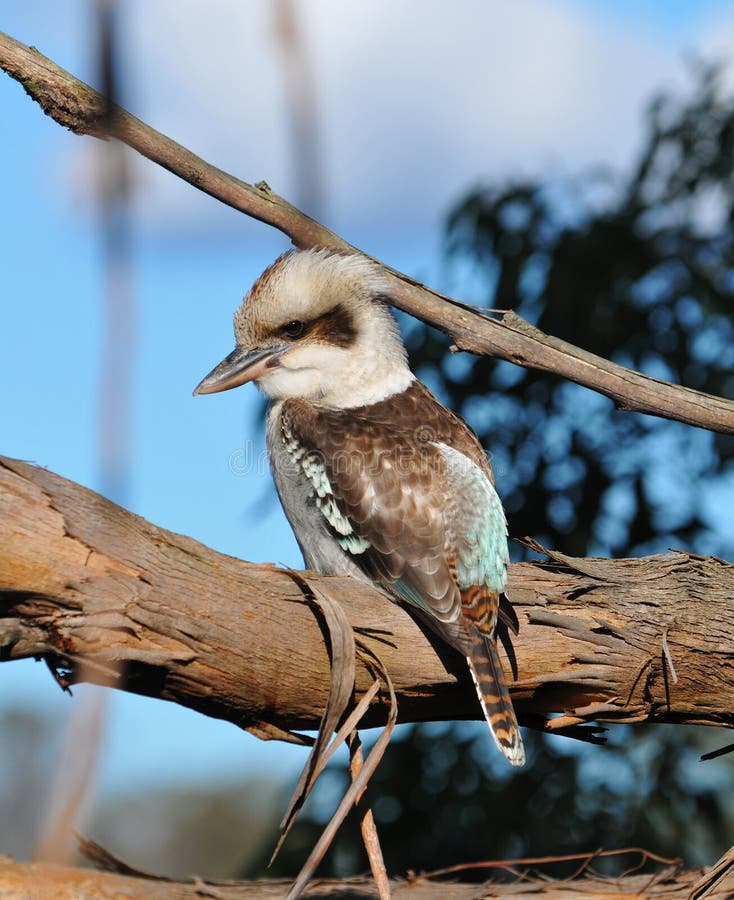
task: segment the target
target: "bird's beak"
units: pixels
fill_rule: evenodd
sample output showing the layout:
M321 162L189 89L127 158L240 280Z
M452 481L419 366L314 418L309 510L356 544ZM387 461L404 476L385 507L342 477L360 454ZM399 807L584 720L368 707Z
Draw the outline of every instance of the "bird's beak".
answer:
M194 396L202 394L209 394L228 390L257 379L269 370L278 366L281 354L287 349L287 345L272 347L265 349L259 348L249 349L237 347L202 380L193 392Z

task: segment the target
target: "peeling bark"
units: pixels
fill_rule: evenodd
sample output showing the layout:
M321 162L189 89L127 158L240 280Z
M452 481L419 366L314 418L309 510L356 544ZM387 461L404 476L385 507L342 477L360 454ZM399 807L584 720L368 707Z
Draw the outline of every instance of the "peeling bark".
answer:
M48 863L16 863L7 857L0 856L0 893L14 897L31 897L35 900L97 900L102 897L117 900L195 900L208 897L229 900L244 898L282 898L288 890L289 881L269 879L246 882L184 882L60 866ZM503 884L493 882L466 884L417 876L389 881L392 897L416 900L442 900L449 896L457 900L485 898L511 897L515 900L595 900L627 900L662 897L666 900L687 900L704 895L694 892L698 885L706 885L707 873L700 871L679 872L675 867L664 867L656 872L616 878L588 876L567 880L541 880L525 877L520 881ZM305 889L304 896L311 898L374 898L376 894L373 882L368 877L342 880L315 880ZM734 880L729 867L717 884L713 884L705 896L711 900L724 900L733 896Z
M473 688L462 658L423 633L407 614L375 590L351 579L302 573L297 577L272 565L256 565L219 554L192 539L158 528L87 489L39 467L0 457L0 660L41 657L70 682L86 680L169 700L233 722L265 738L289 738L293 729L317 727L329 690L329 660L317 604L307 595L309 584L340 602L359 640L379 655L396 688L400 722L480 717ZM521 626L513 641L518 673L511 691L522 722L542 727L547 716L558 713L564 717L546 724L554 731L583 722L669 721L734 727L734 566L723 561L679 552L638 559L576 559L553 553L545 562L512 565L509 589ZM379 694L372 702L365 724L384 723L388 700ZM356 685L360 696L372 685L374 677L358 659Z

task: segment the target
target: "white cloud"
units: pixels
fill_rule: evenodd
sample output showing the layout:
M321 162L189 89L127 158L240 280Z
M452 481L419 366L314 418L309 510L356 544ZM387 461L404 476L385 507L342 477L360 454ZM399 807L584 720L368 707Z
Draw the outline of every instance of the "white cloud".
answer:
M629 160L638 137L644 104L654 90L682 76L682 47L657 39L654 30L634 31L597 18L580 4L534 0L504 4L467 0L447 6L442 0L411 2L392 0L305 0L297 7L317 73L328 223L363 245L372 233L426 240L435 233L446 206L470 186L489 176L552 171L569 174L597 161L619 167ZM251 182L263 178L282 194L293 196L282 74L269 0L208 0L136 0L126 5L126 68L130 73L130 106L147 121L216 164ZM143 218L162 229L211 227L216 205L193 197L194 191L146 164ZM686 36L686 47L695 46L696 36Z

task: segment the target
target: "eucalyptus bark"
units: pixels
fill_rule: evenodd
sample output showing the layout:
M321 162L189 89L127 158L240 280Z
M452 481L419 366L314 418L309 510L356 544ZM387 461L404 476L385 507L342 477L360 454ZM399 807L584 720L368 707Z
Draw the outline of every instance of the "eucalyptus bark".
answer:
M310 595L309 585L340 603L360 642L380 657L395 686L400 722L479 717L479 709L463 658L426 636L406 612L369 586L345 577L326 577L249 563L216 552L191 539L159 528L94 493L44 469L0 457L0 659L43 658L67 681L86 680L169 700L236 723L266 737L285 737L294 729L317 727L329 690L330 660L318 607ZM589 721L666 721L734 726L734 565L681 552L630 560L576 559L552 553L546 561L511 565L510 593L521 627L513 641L518 673L511 690L522 722L541 726L548 715L562 713L558 725ZM384 723L388 700L382 693L373 699L363 725ZM372 685L375 677L359 659L355 687L358 697Z

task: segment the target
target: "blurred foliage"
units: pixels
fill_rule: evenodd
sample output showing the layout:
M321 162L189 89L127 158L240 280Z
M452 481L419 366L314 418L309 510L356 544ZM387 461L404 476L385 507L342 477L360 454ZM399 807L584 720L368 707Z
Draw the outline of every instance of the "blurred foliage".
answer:
M704 865L718 858L734 841L731 780L726 762L700 764L698 741L684 738L683 731L695 735L696 729L682 726L613 727L608 747L587 747L525 730L528 764L522 771L512 770L497 753L484 725L479 723L439 724L406 727L388 750L371 781L369 791L388 871L397 874L485 860L588 852L639 845L670 858L684 856L688 865ZM345 764L327 769L270 873L292 875L304 861L349 783ZM350 818L339 833L322 869L338 877L368 869L356 818ZM638 861L628 857L595 861L594 869L617 874ZM577 869L577 862L543 870L559 878ZM703 746L720 746L722 736L709 733ZM475 870L474 878L487 879L487 871Z
M495 308L512 308L547 333L645 373L718 395L734 396L734 107L721 88L718 69L700 68L693 94L683 100L662 95L651 105L640 155L627 179L598 174L573 185L526 182L475 190L450 213L446 239L449 268ZM615 411L611 401L571 383L484 357L448 357L441 337L422 327L411 334L410 351L423 376L472 424L491 453L513 536L531 535L557 549L576 555L635 554L679 546L731 556L731 534L718 529L708 509L723 478L734 479L734 440L661 419Z
M511 308L544 331L629 367L725 397L734 395L734 103L724 93L718 68L699 66L689 96L660 95L651 105L637 160L626 178L596 172L573 183L525 181L476 189L454 208L448 219L445 243L450 292L501 309ZM371 783L371 795L389 871L430 869L473 860L582 851L638 844L668 856L683 855L689 864L709 863L733 841L731 761L697 762L702 748L727 742L719 735L681 727L614 728L607 748L590 747L526 732L530 764L521 772L511 771L496 754L483 725L407 727L392 744ZM448 354L446 337L415 323L407 329L413 367L427 384L474 427L491 455L513 536L531 535L547 545L575 555L635 555L677 547L732 557L731 528L725 526L719 498L734 489L734 440L657 418L615 410L611 401L575 384L488 358ZM275 871L293 872L304 858L348 782L344 765L328 772L285 847ZM355 822L339 834L323 872L340 875L367 868Z
M58 721L32 710L10 706L0 716L0 760L5 777L0 780L0 808L6 812L0 816L0 852L21 860L30 858L45 810L54 770L54 761L58 753L59 734Z
M233 878L271 852L280 815L282 787L275 774L272 780L266 777L213 784L205 779L201 784L136 786L134 791L109 795L97 810L88 835L120 857L142 869L176 878L186 878L195 873L202 878L219 879Z

